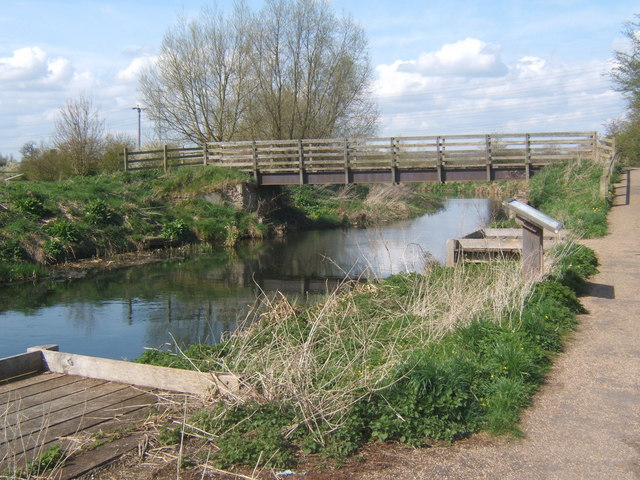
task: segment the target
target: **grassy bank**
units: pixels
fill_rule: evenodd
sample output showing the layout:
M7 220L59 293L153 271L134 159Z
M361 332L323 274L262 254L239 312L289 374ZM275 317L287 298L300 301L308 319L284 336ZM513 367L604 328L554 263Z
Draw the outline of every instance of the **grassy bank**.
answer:
M220 402L190 414L183 433L204 436L211 447L208 458L222 468L237 465L291 468L306 454L316 454L340 462L366 442L395 440L417 446L452 441L479 431L519 435L518 421L521 410L526 407L583 309L576 295L585 288L585 279L596 272L597 261L591 249L567 243L551 253L546 273L535 281L523 281L517 262L498 262L449 268L431 265L423 274L403 274L367 284L352 285L331 295L323 304L301 309L281 298L267 301L244 328L217 346L192 346L182 354L148 351L140 361L184 368L229 371L239 374L256 393L254 402ZM532 182L533 197L542 210L553 197L562 206L550 213L563 219L570 226L594 234L605 232L608 204L597 199L599 176L590 164L578 162L555 167ZM592 215L601 206L606 214Z
M441 204L437 201L431 201L414 186L362 185L314 187L310 186L281 187L263 192L256 208L246 211L237 206L237 187L249 179L236 170L212 168L183 168L165 174L158 170L120 173L86 177L76 177L57 182L41 182L18 180L7 183L0 192L0 282L11 282L38 278L47 274L47 266L93 257L106 258L115 254L194 243L203 243L232 247L244 238L263 238L271 233L294 229L329 228L343 226L362 227L406 218L437 209Z
M87 177L76 177L58 182L41 182L21 181L11 182L4 186L0 194L0 260L0 279L6 282L36 277L44 273L44 266L83 258L100 257L148 248L152 238L159 245L178 245L189 242L212 242L229 245L244 237L261 237L267 234L266 226L261 224L257 216L234 207L223 198L228 188L246 180L244 175L234 170L211 169L181 169L167 175L154 170Z

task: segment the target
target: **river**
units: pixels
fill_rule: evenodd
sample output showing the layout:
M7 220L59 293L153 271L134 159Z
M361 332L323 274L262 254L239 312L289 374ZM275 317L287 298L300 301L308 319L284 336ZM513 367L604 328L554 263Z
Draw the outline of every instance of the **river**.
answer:
M160 348L175 341L182 345L198 342L216 343L222 334L233 330L255 305L256 297L261 291L279 290L303 302L321 295L346 276L363 278L382 277L405 271L421 271L428 261L444 262L446 240L464 235L486 225L495 211L497 203L484 199L450 199L437 213L376 228L301 232L250 246L244 246L232 253L223 251L183 261L178 259L101 273L70 281L48 281L0 288L0 358L24 352L30 346L55 343L61 351L120 359L135 359L146 347Z

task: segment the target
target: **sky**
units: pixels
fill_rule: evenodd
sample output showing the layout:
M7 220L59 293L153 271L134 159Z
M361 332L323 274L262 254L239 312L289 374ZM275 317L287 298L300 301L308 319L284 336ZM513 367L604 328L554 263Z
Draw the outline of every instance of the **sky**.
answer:
M550 131L604 131L608 123L625 115L625 100L612 87L609 73L614 51L629 48L621 29L640 12L637 0L467 0L328 0L338 15L349 16L363 27L368 38L374 77L371 90L380 110L379 136L395 136L545 132ZM153 62L166 31L176 25L178 17L195 18L210 1L200 0L2 0L0 15L0 153L20 159L19 150L27 142L52 144L55 119L66 102L82 95L91 99L110 133L122 133L137 137L137 106L144 107L138 91L138 75L142 67ZM153 130L142 111L142 142L153 141ZM262 0L249 0L249 5L260 8ZM220 0L220 5L230 5L232 0Z

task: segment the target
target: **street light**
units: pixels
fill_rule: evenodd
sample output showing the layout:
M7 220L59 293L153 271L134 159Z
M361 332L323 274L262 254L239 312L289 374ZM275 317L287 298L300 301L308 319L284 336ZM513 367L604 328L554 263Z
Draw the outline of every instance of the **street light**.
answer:
M138 114L138 150L142 149L141 148L141 111L144 109L138 105L136 107L132 107L132 110L137 110Z

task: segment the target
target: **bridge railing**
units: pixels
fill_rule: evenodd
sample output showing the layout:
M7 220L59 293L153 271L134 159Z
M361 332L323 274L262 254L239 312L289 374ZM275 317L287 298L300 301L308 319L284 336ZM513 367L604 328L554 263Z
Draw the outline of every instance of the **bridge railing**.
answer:
M343 174L345 183L352 179L353 172L391 172L391 179L396 179L396 171L431 170L439 172L436 180L444 180L441 171L486 169L487 179L491 179L493 169L521 168L529 176L531 169L564 160L582 158L604 163L613 155L615 148L611 140L598 137L597 132L547 132L535 133L394 137L379 138L278 140L211 142L200 147L180 148L165 148L161 150L124 152L124 165L127 170L146 168L169 168L175 165L213 165L237 168L253 174L258 181L259 176L283 174L299 176L299 183L305 183L309 174L327 174L333 171L334 177L324 176L329 183L336 183L336 175Z

